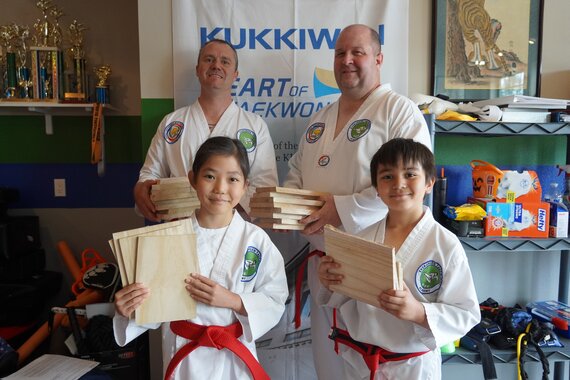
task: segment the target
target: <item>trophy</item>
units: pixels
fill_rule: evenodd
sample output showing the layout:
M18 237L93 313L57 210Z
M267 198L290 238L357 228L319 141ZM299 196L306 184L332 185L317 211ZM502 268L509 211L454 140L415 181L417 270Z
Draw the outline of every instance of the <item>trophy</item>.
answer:
M66 91L64 96L66 100L73 100L84 101L86 100L87 86L87 76L85 70L85 64L86 62L84 57L83 42L83 31L88 29L75 20L70 25L68 31L69 39L72 46L70 50L73 62L73 73L70 81L71 87L70 92Z
M13 24L14 25L6 25L0 26L0 40L2 40L3 50L5 51L6 63L6 76L5 95L7 99L15 99L16 95L17 80L16 63L16 54L13 50L13 40L16 36L17 25Z
M17 47L17 56L18 60L17 77L19 89L19 97L27 100L31 98L30 92L32 84L31 75L31 69L27 65L27 58L28 48L26 43L29 37L29 30L27 26L25 27L21 27L18 33L18 37L19 43Z
M110 65L102 65L94 68L95 75L97 76L96 95L96 99L97 103L106 104L110 104L109 91L109 87L107 81L112 71Z

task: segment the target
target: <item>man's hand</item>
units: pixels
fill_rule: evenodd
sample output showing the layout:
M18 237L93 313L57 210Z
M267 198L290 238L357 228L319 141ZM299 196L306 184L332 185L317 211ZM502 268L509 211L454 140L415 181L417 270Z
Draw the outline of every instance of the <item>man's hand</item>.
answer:
M338 214L334 200L334 196L331 194L320 197L325 203L320 209L300 220L300 223L305 224L306 226L302 233L307 235L323 233L324 226L327 224L337 227L341 225L340 217Z
M159 182L156 180L147 180L143 182L137 182L133 190L135 202L138 209L146 219L154 222L158 222L161 220L156 213L155 205L150 198L151 187Z
M330 290L330 285L337 285L342 283L343 275L339 274L335 274L329 271L331 269L337 269L341 267L340 263L336 263L332 257L328 256L324 256L320 258L318 270L319 280L323 286Z
M382 309L400 319L410 321L429 329L429 327L424 307L420 301L416 300L405 283L403 283L403 290L388 290L383 292L379 295L378 300Z
M145 286L141 283L134 283L127 286L116 292L115 297L115 307L118 313L124 317L129 318L131 314L135 311L150 294L150 289Z
M196 273L191 273L185 280L187 290L192 298L201 303L211 306L227 308L231 309L237 313L243 315L247 315L241 297L208 278Z

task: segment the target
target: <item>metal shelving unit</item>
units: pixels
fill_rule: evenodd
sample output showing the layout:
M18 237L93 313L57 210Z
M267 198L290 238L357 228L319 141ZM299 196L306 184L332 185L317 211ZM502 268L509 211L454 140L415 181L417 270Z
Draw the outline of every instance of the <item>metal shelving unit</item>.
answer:
M461 242L466 252L537 252L560 251L560 272L558 292L558 300L568 304L568 296L570 265L569 255L570 251L570 239L549 238L545 239L505 238L470 238L460 237ZM432 114L425 118L430 126L433 143L436 134L445 135L455 134L469 136L479 136L483 137L496 136L531 136L570 135L570 123L517 123L483 122L435 121ZM564 361L570 361L570 339L559 338L566 347L558 348L544 348L545 354L551 362L555 362L555 379L562 379ZM442 363L480 364L481 359L479 354L459 347L454 354L442 354ZM511 350L501 350L493 349L493 356L496 363L517 363L516 351ZM540 361L537 352L529 348L526 355L529 361Z

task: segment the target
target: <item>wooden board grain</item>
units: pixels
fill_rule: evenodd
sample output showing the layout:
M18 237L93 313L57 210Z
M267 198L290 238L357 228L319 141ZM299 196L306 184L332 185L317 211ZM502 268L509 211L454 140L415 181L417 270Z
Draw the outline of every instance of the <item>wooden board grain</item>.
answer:
M383 291L390 289L399 289L394 248L360 238L341 231L327 224L324 231L326 256L333 257L335 261L341 264L341 268L331 272L345 275L341 285L332 285L331 290L374 306L378 306L377 296Z
M253 223L262 228L280 230L304 230L305 226L306 225L296 224L282 224L270 222L265 222L257 220Z
M138 238L137 252L136 275L137 282L141 282L150 288L150 295L135 312L136 324L158 323L195 318L196 312L196 302L191 298L186 289L184 280L191 272L199 272L195 233L169 236L142 236Z
M270 205L275 204L300 205L312 206L321 207L324 203L324 201L312 199L306 199L299 197L288 197L273 196L269 197L252 197L250 200L250 205L260 205L260 207L273 207Z

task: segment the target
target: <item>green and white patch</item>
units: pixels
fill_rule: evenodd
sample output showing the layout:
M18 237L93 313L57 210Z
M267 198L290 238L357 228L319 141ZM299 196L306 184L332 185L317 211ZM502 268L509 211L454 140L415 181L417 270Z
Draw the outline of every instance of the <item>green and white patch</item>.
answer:
M256 248L252 246L249 246L246 251L244 258L243 270L241 280L243 282L248 282L252 280L256 276L259 266L261 262L262 256L261 252Z
M237 131L237 139L240 140L243 145L248 153L250 153L254 151L257 145L257 139L256 135L254 131L249 129L241 129Z
M443 275L442 266L438 263L432 260L430 260L420 265L416 272L415 279L415 283L418 290L423 294L429 294L434 292L438 290L441 286Z

